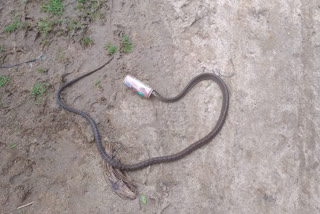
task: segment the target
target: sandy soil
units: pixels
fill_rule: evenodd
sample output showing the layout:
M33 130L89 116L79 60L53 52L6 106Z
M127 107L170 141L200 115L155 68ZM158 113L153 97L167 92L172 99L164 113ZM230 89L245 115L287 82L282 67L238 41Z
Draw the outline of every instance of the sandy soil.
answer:
M9 82L0 87L0 213L163 213L320 213L320 158L320 59L320 4L318 0L248 1L195 0L141 1L103 1L92 19L89 13L81 17L81 12L75 9L79 2L65 0L63 16L42 12L39 6L47 1L10 1L0 0L0 26L2 30L16 19L29 23L10 33L1 31L0 44L4 47L0 55L2 64L14 64L44 55L44 59L15 68L0 70L1 74L9 77ZM221 132L211 143L183 159L173 163L158 165L134 172L127 173L135 180L139 194L135 200L125 200L118 197L105 177L104 164L95 147L93 135L88 123L81 117L62 110L55 101L55 93L63 83L97 67L107 61L110 57L104 47L107 41L119 46L125 33L133 44L132 52L126 54L117 51L113 60L107 67L66 90L62 97L67 103L90 114L97 122L104 143L116 143L119 147L117 154L121 161L130 163L152 157L176 152L202 137L213 127L219 113L221 94L216 85L205 82L200 84L178 103L166 104L153 99L147 100L128 90L121 82L127 73L142 80L165 95L175 95L196 75L202 72L217 72L227 76L234 73L233 77L224 77L230 91L230 109L226 123ZM39 20L46 17L62 21L45 37L39 33ZM38 81L43 81L47 89L43 96L35 100L30 91ZM66 20L79 19L79 28L68 29ZM94 44L85 47L80 41L85 36L92 38ZM31 202L34 204L18 210L17 207ZM146 195L146 204L140 200L140 194ZM45 68L46 72L38 72L37 68Z

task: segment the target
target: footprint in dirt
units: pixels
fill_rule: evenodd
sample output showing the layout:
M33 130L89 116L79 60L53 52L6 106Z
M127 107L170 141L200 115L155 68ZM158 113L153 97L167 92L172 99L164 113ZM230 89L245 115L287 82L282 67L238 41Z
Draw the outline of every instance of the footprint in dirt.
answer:
M32 175L35 164L35 162L30 160L26 158L20 157L14 152L10 150L4 149L0 154L0 163L1 161L0 168L0 174L1 178L0 185L1 193L0 202L0 206L4 206L7 201L16 201L16 204L20 204L20 203L25 201L32 192L32 183L30 179L31 175Z

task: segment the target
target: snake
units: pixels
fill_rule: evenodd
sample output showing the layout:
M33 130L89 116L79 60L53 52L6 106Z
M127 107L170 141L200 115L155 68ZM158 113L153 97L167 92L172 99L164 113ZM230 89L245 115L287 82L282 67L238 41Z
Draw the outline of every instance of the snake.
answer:
M217 75L213 73L202 73L194 77L185 87L178 95L169 98L162 95L155 90L151 93L155 98L163 102L170 103L179 101L182 98L197 84L202 81L206 80L210 80L216 83L219 87L222 93L222 103L219 117L214 127L207 135L188 146L184 149L176 153L168 155L156 157L141 161L137 163L129 164L123 163L113 158L106 153L102 143L98 128L96 123L93 118L86 113L82 111L76 109L62 102L60 95L63 90L68 87L87 76L88 76L100 70L110 63L113 58L112 56L107 62L96 69L92 71L86 73L66 83L59 88L56 94L56 100L59 105L64 109L73 113L80 115L86 119L87 119L91 126L94 136L97 148L102 157L106 162L112 166L121 170L129 171L141 169L152 165L157 164L175 161L182 158L208 143L219 133L222 128L224 124L226 119L229 106L229 94L228 89L224 81Z
M0 65L0 69L3 68L11 68L23 65L24 64L25 64L29 63L34 62L43 58L43 55L40 55L39 57L32 59L19 63L12 65Z

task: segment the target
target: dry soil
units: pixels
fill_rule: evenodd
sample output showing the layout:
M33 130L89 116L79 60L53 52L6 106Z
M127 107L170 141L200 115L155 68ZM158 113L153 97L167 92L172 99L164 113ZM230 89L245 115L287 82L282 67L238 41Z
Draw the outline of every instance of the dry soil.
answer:
M148 0L120 1L112 0L104 1L94 13L82 15L76 8L79 3L75 0L63 0L64 10L62 16L41 11L40 6L46 2L38 0L12 1L0 0L0 26L2 30L16 19L29 23L10 33L1 31L0 42L3 47L1 63L12 64L28 60L43 55L41 60L10 69L0 69L1 75L9 76L9 82L0 87L0 213L155 213L159 214L182 213L309 213L320 213L320 136L320 2L316 0L249 0L245 1L199 0L172 0L162 1ZM67 89L63 94L63 99L70 105L89 113L96 120L104 143L113 143L118 145L117 155L122 162L130 163L156 156L177 152L206 134L215 125L221 104L221 93L216 85L209 82L202 82L180 102L171 104L162 103L154 99L146 100L130 91L122 83L125 75L130 74L142 80L165 95L170 96L176 95L194 76L202 72L214 72L223 75L230 92L230 108L226 122L220 134L209 144L183 159L173 163L156 165L142 170L127 173L137 184L139 195L135 200L123 200L112 192L112 187L106 179L103 161L96 149L92 132L87 121L62 109L56 104L55 93L63 83L99 66L110 58L103 46L109 41L118 47L115 57L107 67ZM60 21L46 36L39 34L39 20L46 17ZM44 82L47 89L44 95L35 100L30 91L38 81ZM131 52L122 54L118 48L125 33L133 44ZM88 35L94 42L86 47L79 41ZM78 20L80 28L67 26L67 20ZM30 202L34 203L20 210L16 208ZM140 194L146 195L146 204L141 201ZM43 67L46 72L37 72Z

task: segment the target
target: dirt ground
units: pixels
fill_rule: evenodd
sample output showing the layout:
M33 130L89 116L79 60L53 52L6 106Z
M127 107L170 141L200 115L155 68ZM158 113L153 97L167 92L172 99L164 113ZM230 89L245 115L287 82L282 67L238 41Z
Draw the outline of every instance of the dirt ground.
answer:
M303 0L264 1L260 0L238 1L207 0L129 1L119 0L98 1L64 0L61 14L50 13L49 1L32 0L16 1L0 0L0 58L0 64L8 65L43 56L39 61L8 69L0 69L1 77L9 77L0 88L0 213L28 214L33 213L201 213L320 213L320 136L320 2L316 0ZM74 85L63 93L63 99L70 105L89 113L97 122L103 143L115 143L120 146L117 155L123 163L131 163L151 157L175 153L203 136L212 129L218 117L221 101L221 93L216 85L205 82L201 83L182 100L172 104L162 103L154 99L146 100L130 91L122 83L125 75L130 74L142 80L165 95L174 96L196 75L202 72L215 72L223 75L230 92L230 108L226 122L221 132L212 142L181 160L172 163L156 165L142 170L128 173L137 185L138 195L135 200L124 200L113 193L110 183L106 180L104 164L95 146L92 130L83 118L61 109L56 102L55 93L63 83L105 63L110 57L104 46L108 41L118 48L111 63L100 71ZM127 34L133 49L127 53L120 52L123 35ZM36 96L31 88L40 82L46 90ZM146 204L141 199L141 195L146 195ZM17 207L33 202L26 208Z

